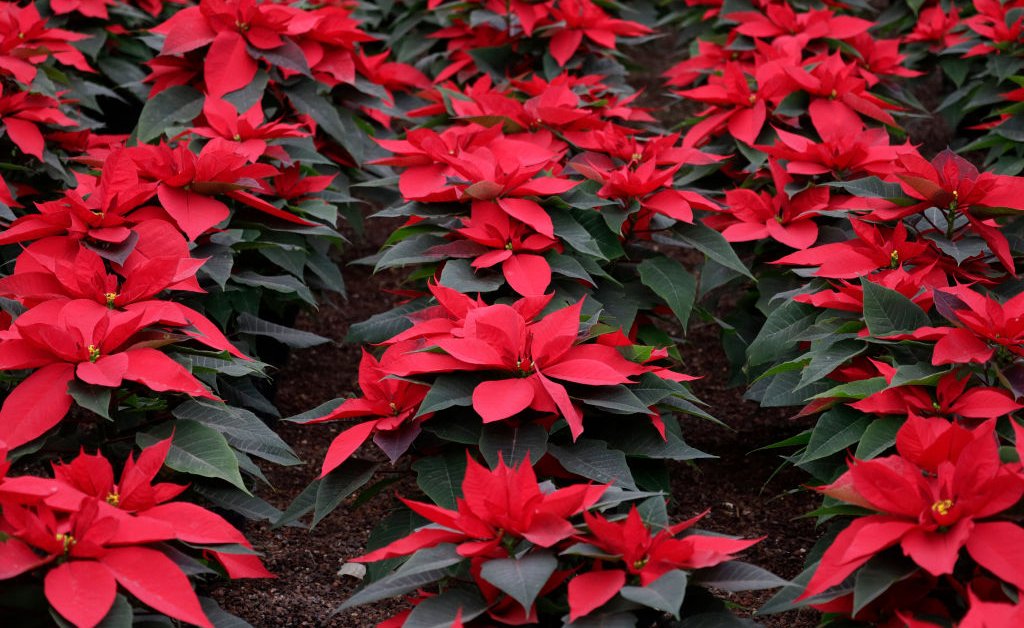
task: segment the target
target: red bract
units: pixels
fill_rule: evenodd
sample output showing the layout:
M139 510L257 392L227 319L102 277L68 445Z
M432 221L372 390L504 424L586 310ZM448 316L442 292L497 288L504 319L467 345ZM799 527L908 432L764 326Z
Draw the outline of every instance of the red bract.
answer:
M70 463L54 465L54 476L57 481L75 489L86 496L100 500L127 513L141 513L170 500L182 493L187 486L165 483L151 483L162 468L171 444L171 439L166 439L142 451L137 461L130 455L126 461L119 482L115 483L113 470L108 460L100 454L88 455L83 452Z
M185 622L212 628L184 574L178 566L162 552L139 544L117 545L113 540L120 525L115 518L101 516L95 499L87 499L76 512L61 516L45 506L30 508L6 505L3 515L6 522L3 531L13 537L32 556L37 556L30 548L43 552L46 557L21 566L28 570L56 560L60 563L46 573L44 588L47 599L58 612L77 626L90 627L97 625L114 603L118 585L155 610ZM143 543L164 539L157 537Z
M769 165L775 191L774 195L764 191L757 193L748 189L727 190L725 197L725 209L704 219L705 224L721 231L728 242L741 242L771 238L795 249L807 249L818 239L818 227L813 218L820 212L829 209L830 193L828 187L811 187L791 196L786 190L793 180L776 160L770 160Z
M826 57L809 70L793 65L786 65L785 70L796 86L805 91L812 96L812 101L822 102L823 113L846 120L853 114L859 114L891 126L898 126L888 111L900 109L867 91L867 83L860 75L860 69L855 63L846 63L838 52Z
M673 189L673 178L681 163L665 169L658 169L656 158L640 162L632 161L619 167L606 156L588 152L570 163L573 168L588 178L602 183L597 196L618 201L627 208L633 201L637 201L643 214L657 213L682 222L693 223L692 206L707 210L717 210L718 206L694 192Z
M105 19L109 18L107 7L116 5L116 0L52 0L51 7L55 14L60 15L75 12L79 13L84 16Z
M778 141L773 146L755 146L776 159L786 161L785 169L789 174L810 176L829 174L840 180L856 178L860 176L871 175L884 177L892 173L895 161L900 155L913 151L909 144L902 146L890 146L888 133L882 128L866 129L858 116L848 109L831 107L825 100L815 100L809 106L809 115L814 128L820 138L820 142L777 128Z
M950 372L939 380L933 395L923 386L899 386L876 393L849 405L865 413L950 417L959 416L971 419L985 419L1002 416L1022 408L1005 389L985 386L974 386L967 388L972 378L958 376L956 372ZM896 371L893 367L879 365L884 369L887 382L891 383Z
M772 79L775 69L767 64L760 64L754 72L757 89L751 89L742 64L725 62L721 75L714 74L710 76L706 85L688 90L676 91L676 95L711 105L701 115L707 116L688 131L684 143L688 146L699 146L708 138L727 130L732 137L747 144L753 144L760 133L768 116L768 103L780 96L778 89L782 87L779 81Z
M931 50L936 51L953 47L965 40L963 35L955 32L962 24L957 6L951 6L947 14L941 6L936 5L921 10L912 32L904 37L904 42L916 42L929 43Z
M379 362L372 354L364 350L359 369L359 385L363 394L361 398L349 399L325 416L313 420L308 423L317 423L359 417L371 417L371 420L360 423L344 431L333 440L327 451L322 467L321 478L346 461L371 435L375 433L375 440L393 461L404 452L420 432L419 424L431 415L417 416L420 404L429 390L429 386L391 377L391 368L396 359L408 349L409 345L395 344L386 349Z
M990 428L980 429L975 438L957 451L949 450L950 457L939 462L933 473L922 472L922 468L908 459L914 453L907 451L907 440L897 439L899 455L852 463L848 471L835 482L818 490L834 498L873 510L879 513L857 519L837 537L824 554L802 597L815 595L840 582L878 553L898 543L906 555L931 575L950 574L964 546L973 559L1000 578L1018 587L1024 586L1024 573L1017 550L1024 541L1024 529L1009 521L984 521L1012 507L1024 493L1024 481L1011 467L1000 463L998 446Z
M464 326L469 312L487 305L478 297L476 301L463 294L439 284L432 283L427 286L439 305L427 308L410 316L413 326L385 341L385 344L393 344L414 339L430 339L451 336L455 330ZM510 305L526 322L532 322L551 301L553 294L521 298Z
M253 195L253 191L267 192L267 185L262 179L279 173L274 167L264 164L250 164L243 154L211 142L197 155L184 146L172 148L165 144L140 146L131 153L138 166L140 177L156 183L157 196L167 214L191 241L228 217L230 213L228 206L213 196L223 195L272 216L295 224L308 225L312 224Z
M949 305L951 319L962 326L953 328L923 329L920 337L939 340L935 345L932 362L936 365L949 364L987 363L999 349L1018 356L1024 356L1024 294L1019 294L1004 303L978 293L963 285L938 291L937 298L942 294Z
M232 345L209 319L193 309L176 302L152 299L163 290L186 290L201 292L194 275L203 260L173 256L146 257L152 247L147 236L147 241L128 256L120 271L127 277L122 283L116 275L108 274L100 256L67 238L50 238L34 243L19 256L14 274L0 279L0 293L32 306L52 300L88 299L112 309L121 309L142 314L139 326L159 325L180 328L190 337L219 351L226 351L240 358L248 359ZM166 231L173 228L155 230L154 237L163 236L163 244L170 244ZM146 233L152 230L148 224L141 230ZM149 221L158 225L167 224L160 221ZM166 249L151 252L163 253Z
M806 11L798 13L787 3L771 3L765 8L763 13L754 11L730 13L724 17L739 24L734 28L737 33L751 37L776 40L780 38L790 39L801 47L806 46L811 40L825 37L842 40L849 39L866 32L872 25L871 21L849 16L837 16L827 9ZM789 45L785 41L781 45Z
M528 457L518 467L510 468L501 460L493 471L489 471L467 455L467 468L461 487L463 497L456 499L457 509L453 511L430 504L402 499L407 507L441 527L427 527L353 560L359 562L372 562L406 555L443 543L456 543L458 554L467 557L507 558L511 549L506 543L525 538L538 547L551 547L573 535L576 531L569 518L591 507L606 490L606 486L579 484L545 493L541 491Z
M1010 14L1020 6L1013 2L1002 3L998 0L974 0L973 4L978 13L964 21L970 29L982 37L984 42L974 45L964 56L968 57L994 53L998 54L1001 48L1019 44L1024 33L1024 16Z
M443 350L444 354L424 352L410 353L395 362L393 373L400 376L457 371L498 371L512 377L489 380L476 385L472 397L473 407L486 423L508 419L527 409L559 414L566 419L575 440L583 431L582 415L572 402L564 385L554 380L592 386L616 385L631 382L629 378L647 372L643 367L626 359L612 347L592 344L577 344L582 302L556 311L531 324L513 307L499 304L470 310L458 335L434 337L430 343Z
M117 312L89 300L46 301L22 314L8 330L0 333L0 370L37 369L8 395L0 409L0 438L13 448L33 440L59 423L70 407L72 399L66 389L73 379L98 386L117 387L125 380L137 382L153 390L179 392L199 397L216 398L180 364L148 345L142 332L145 324L143 312Z
M31 94L27 91L4 94L2 85L0 85L0 121L10 139L21 152L43 160L44 139L38 125L47 124L66 126L74 126L75 122L58 109L59 101L40 94Z
M948 287L948 280L944 272L933 263L915 268L909 271L903 267L879 271L869 276L867 280L895 291L910 299L923 310L928 311L933 307L933 289ZM844 280L832 283L836 290L825 290L811 294L800 294L793 297L794 301L805 303L818 307L859 313L863 313L864 305L863 285Z
M560 66L564 66L581 45L584 36L602 48L616 49L616 36L639 36L652 32L649 28L639 23L613 18L589 0L558 0L552 5L551 14L553 19L564 22L564 27L552 29L553 34L550 44L550 53Z
M355 47L362 42L372 42L374 38L361 30L358 21L351 17L352 8L343 6L325 6L311 11L299 12L289 25L289 33L299 48L314 77L318 82L331 86L341 83L354 83L357 69L361 59L354 54Z
M746 549L762 539L745 540L691 533L681 538L675 538L702 518L704 514L654 533L642 520L637 509L634 505L624 520L610 521L602 515L584 512L588 533L575 538L581 542L595 547L612 557L602 569L585 572L571 579L568 586L570 618L574 621L601 606L617 594L631 577L638 579L641 586L645 586L671 571L678 569L699 569L713 566L733 558L732 554Z
M246 112L239 114L234 105L210 95L204 100L203 114L208 126L193 127L190 131L197 135L212 139L211 144L224 145L225 150L240 154L254 163L267 152L267 139L294 137L306 137L310 135L298 124L287 124L279 122L264 122L264 116L261 104L257 102Z
M200 5L182 9L165 22L153 28L152 32L166 36L161 55L177 55L210 45L204 60L204 80L209 94L217 98L251 83L257 69L257 61L249 54L248 45L259 51L273 50L286 44L282 37L289 34L289 23L297 10L287 6L269 3L259 5L253 0L202 0Z
M522 296L537 296L545 293L551 281L551 269L546 259L540 253L560 247L558 240L534 232L518 221L513 220L493 202L482 201L473 203L470 218L463 220L464 227L454 231L467 239L434 249L435 254L443 252L454 257L474 256L473 268L488 268L501 263L503 273L511 288ZM474 249L461 246L470 243L477 245Z
M87 35L56 28L48 28L45 20L41 17L35 4L30 3L20 8L16 3L4 2L0 4L0 70L11 75L22 84L30 85L36 77L38 66L51 56L59 62L85 72L92 72L84 56L71 42L87 39Z
M538 202L524 197L537 196L542 197L562 193L574 187L577 182L554 175L565 146L545 131L525 136L490 135L486 145L474 143L462 146L436 142L437 134L422 134L420 148L410 140L410 155L418 154L431 160L431 164L408 167L400 176L399 189L406 199L427 202L439 202L466 199L477 201L494 201L504 211L547 237L554 237L552 220ZM389 143L384 146L406 147ZM451 138L457 141L458 134Z
M857 238L849 241L824 244L787 255L772 263L819 267L816 276L841 279L857 278L876 270L887 268L896 268L913 261L930 261L925 257L931 250L928 243L909 241L906 228L902 222L893 229L880 228L857 219L850 219Z

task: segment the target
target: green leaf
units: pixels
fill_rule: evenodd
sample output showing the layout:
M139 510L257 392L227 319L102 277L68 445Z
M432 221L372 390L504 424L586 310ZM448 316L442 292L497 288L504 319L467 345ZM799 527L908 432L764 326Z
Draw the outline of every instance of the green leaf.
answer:
M113 389L106 387L90 385L76 379L69 382L67 391L73 398L77 405L98 415L108 420L112 420L109 414L110 403Z
M472 405L472 397L473 391L479 382L475 378L467 377L462 374L445 374L438 376L420 405L417 417L456 406L468 407Z
M263 320L247 312L242 312L237 318L237 331L241 333L272 338L291 348L302 349L311 347L330 342L330 339L313 333L279 325Z
M335 509L345 499L354 492L366 484L372 477L379 464L363 460L353 459L348 461L321 479L318 484L314 504L314 515L311 527L315 527L320 521Z
M637 425L622 431L614 441L616 448L622 451L627 457L639 457L657 459L667 459L679 461L698 459L708 459L717 457L687 445L678 435L671 431L666 431L665 440L660 436L653 427L642 426Z
M719 264L735 271L753 280L753 275L737 255L731 244L717 231L701 224L690 225L679 223L674 229L675 235L684 243L700 251Z
M397 572L371 583L356 593L333 612L335 612L401 595L422 587L443 577L447 568L460 562L464 559L456 553L454 544L443 544L435 547L419 551Z
M733 560L721 563L713 567L699 570L693 573L692 582L704 586L730 592L770 589L784 586L789 582L760 567L740 561Z
M853 595L853 614L855 615L866 606L883 594L893 585L909 577L919 570L913 562L902 557L895 557L884 555L875 557L856 573Z
M295 465L301 463L292 450L280 437L252 412L244 409L205 399L193 399L179 405L172 411L175 418L193 421L202 424L219 432L233 448L281 465Z
M823 414L813 430L807 447L797 464L801 465L830 456L844 450L858 442L871 422L873 417L856 412L846 406L838 406Z
M536 464L547 451L548 434L546 429L534 423L525 423L518 426L513 426L498 422L483 426L479 442L479 450L491 468L497 468L500 459L509 467L519 466L528 456L532 464Z
M866 350L867 344L860 340L850 339L828 344L819 350L816 342L812 343L812 349L808 354L811 362L803 368L800 380L797 387L798 389L820 380L833 371Z
M248 519L257 520L276 521L283 512L257 496L246 495L231 489L205 484L193 484L192 490L218 507L236 512Z
M492 273L488 276L478 276L471 266L470 261L463 259L447 260L442 270L439 283L464 294L483 293L496 291L506 283L502 273Z
M439 417L434 417L422 424L423 430L433 434L444 440L465 445L476 445L480 442L481 430L481 423L473 421L467 421L465 414L453 413L448 413Z
M385 312L373 315L368 320L354 324L350 327L346 338L346 342L357 344L376 344L384 341L412 326L412 322L408 319L408 315L424 308L427 303L427 299L416 299Z
M606 442L582 438L572 444L564 446L549 445L548 451L566 470L599 483L607 483L632 490L638 490L623 452L618 450L610 450Z
M180 472L206 477L225 480L245 493L250 494L240 474L238 461L223 434L212 428L195 421L181 419L165 423L150 431L137 434L136 441L140 447L147 447L170 436L173 429L173 439L165 463L167 467Z
M875 458L891 447L895 446L896 434L905 421L899 417L886 417L875 420L871 423L862 435L855 453L856 458L863 460Z
M852 399L856 400L863 399L886 388L886 382L884 377L879 376L871 378L844 383L813 395L810 399L830 399L834 398L843 399Z
M646 586L624 586L620 591L620 595L625 599L649 608L668 613L678 619L681 606L683 602L687 585L687 573L681 570L671 570Z
M298 279L290 275L261 275L251 271L245 271L232 276L232 279L240 284L263 288L284 294L294 294L307 303L315 307L316 301L308 286Z
M368 140L365 133L360 129L347 109L336 106L318 93L318 83L311 81L302 81L287 89L286 93L296 110L309 114L317 123L321 129L342 145L349 153L357 164L365 161Z
M787 301L771 312L756 338L752 341L747 350L748 361L752 366L774 361L788 352L796 345L798 336L813 324L819 313L815 307L793 301Z
M146 101L140 114L134 134L139 143L147 143L161 136L168 127L180 123L189 123L202 112L204 97L202 93L191 87L182 85L167 88Z
M403 628L450 628L457 616L466 623L486 612L488 606L477 591L455 588L445 591L438 595L423 600L415 606L403 624Z
M646 415L650 414L649 405L639 398L627 387L623 385L594 387L586 391L585 396L579 396L579 400L587 405L594 406L615 414L639 414Z
M578 252L601 259L606 259L602 251L588 231L568 212L560 209L554 208L549 211L554 227L554 232L556 236L568 244Z
M530 609L540 591L557 568L558 562L555 556L547 552L534 552L518 559L514 558L491 560L484 563L481 569L481 577L514 599L525 609Z
M913 332L922 327L930 325L930 319L925 312L908 298L897 292L863 278L862 278L864 313L864 319L872 336L879 337Z
M891 199L900 198L904 196L901 186L897 183L888 183L883 181L877 177L868 177L849 181L829 182L826 186L839 188L857 197L866 198L882 198Z
M417 484L424 493L440 506L450 509L456 509L456 499L462 496L461 484L466 470L466 456L464 452L449 452L444 455L425 457L413 463L412 468L417 474Z
M648 287L657 295L663 299L675 315L681 325L685 329L696 298L696 279L678 262L666 257L656 257L643 260L638 266L641 282Z

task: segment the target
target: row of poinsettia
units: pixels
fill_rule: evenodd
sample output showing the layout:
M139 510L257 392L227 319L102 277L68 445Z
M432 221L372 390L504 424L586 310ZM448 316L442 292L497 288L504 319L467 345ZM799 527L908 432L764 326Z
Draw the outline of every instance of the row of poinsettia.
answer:
M367 354L361 370L362 398L344 403L325 418L373 417L343 432L329 451L323 472L346 473L346 491L369 477L350 456L370 436L393 459L404 452L414 455L421 488L439 504L474 511L442 477L461 474L460 457L438 448L474 446L494 466L510 454L565 482L573 476L621 484L622 473L680 437L678 423L662 411L693 409L647 391L670 371L649 371L635 388L642 365L671 343L653 319L671 313L684 326L696 301L750 275L721 238L739 244L758 278L763 324L740 309L726 345L745 355L754 398L768 406L804 404L803 414L823 413L815 428L786 442L806 447L790 460L827 484L823 519L863 515L832 541L829 535L807 571L768 608L789 609L794 598L860 621L984 622L1008 616L1019 571L992 549L1019 536L1020 527L1004 512L1020 498L1017 466L998 462L992 420L1020 409L1018 301L1014 262L1021 223L1002 218L1020 211L1021 179L983 172L948 151L928 162L911 143L894 144L907 110L928 111L900 79L941 71L957 91L937 106L951 125L984 132L968 149L988 148L987 160L1004 173L1020 171L1014 134L1016 93L993 97L992 88L1021 69L1016 5L979 2L974 7L894 6L882 21L868 9L797 9L784 2L719 10L683 13L682 22L702 22L692 57L668 72L680 98L707 106L682 138L637 132L635 124L649 121L605 74L609 66L572 59L542 28L556 3L482 3L441 14L443 30L426 38L452 38L439 79L455 79L424 95L435 103L410 116L447 116L458 123L437 132L437 122L380 144L396 155L377 162L398 167L401 201L382 214L410 218L373 262L379 269L415 264L418 278L434 277L437 307L419 298L357 327L352 337L388 346L379 359ZM517 597L511 572L533 562L531 544L512 543L481 558L466 549L482 599L473 597L474 617L501 618L505 608L495 587L527 610L538 595L554 601L556 612L612 616L638 602L625 593L606 606L584 607L572 589L586 569L570 558L568 585ZM640 413L646 404L663 442L639 451L632 433L608 431L601 415ZM614 45L613 35L645 32L581 3L585 35L601 46ZM662 250L682 244L708 255L698 280ZM419 610L465 619L466 594L458 591ZM351 602L377 599L413 573L400 569ZM416 533L447 540L462 523L433 511L426 518L444 527ZM560 308L534 323L524 311L543 311L550 291L553 303L576 303L584 322ZM554 316L564 319L563 348L554 351ZM416 542L376 559L410 553L432 543ZM978 442L962 463L959 455L968 434ZM665 489L636 473L638 489ZM452 290L487 295L487 303L456 295ZM679 189L693 182L723 195ZM859 461L847 469L842 456L854 450ZM598 349L600 344L619 346L618 356ZM919 497L893 501L896 491ZM454 576L443 570L423 580Z
M280 355L268 339L299 348L326 340L288 327L298 305L315 305L315 291L345 289L331 252L343 239L335 229L340 211L353 213L343 168L360 152L360 140L323 93L333 87L362 95L361 112L386 124L393 91L425 82L419 72L359 46L375 39L363 31L349 7L329 6L308 10L298 6L214 1L192 6L159 3L54 2L47 6L0 4L0 78L5 180L0 182L0 253L7 271L0 279L0 369L8 388L0 412L0 479L0 616L39 612L81 627L131 620L134 605L192 624L209 625L227 616L211 599L198 599L188 578L224 574L233 578L270 576L240 532L218 515L192 503L171 501L181 493L251 518L276 519L283 513L250 493L256 482L267 482L254 458L275 464L299 464L291 449L260 419L278 415L268 396L264 361ZM190 486L151 482L168 469L181 473ZM54 479L35 476L46 462L53 462ZM60 463L80 448L105 454L82 454L69 463ZM119 484L108 459L123 469ZM136 462L130 453L134 447L144 448Z
M812 603L835 619L898 625L1013 625L1021 575L1001 548L1012 546L1022 531L1009 511L1020 499L1016 463L1000 463L997 445L1016 441L1013 413L1021 408L1018 264L1024 179L1008 175L1021 171L1012 130L1018 122L1014 92L997 84L1019 84L1022 58L1020 4L978 2L973 6L894 6L883 23L830 9L801 11L775 2L721 16L721 39L698 40L700 54L670 70L671 83L687 88L711 68L722 73L678 95L710 106L687 136L695 146L733 146L750 165L728 173L741 187L725 193L726 213L709 219L732 242L754 241L743 252L759 281L756 306L768 321L750 321L749 310L726 320L736 323L736 351L752 384L749 395L765 406L802 406L800 416L821 414L814 428L779 444L803 447L788 460L815 476L827 498L817 514L833 528L811 555L808 570L764 609L776 611ZM998 174L982 171L947 149L928 161L911 145L893 145L902 111L925 110L901 77L915 76L914 66L951 85L949 98L929 106L964 140L981 131L964 149L990 149L985 159ZM797 253L765 241L769 237ZM1000 52L986 61L978 55Z

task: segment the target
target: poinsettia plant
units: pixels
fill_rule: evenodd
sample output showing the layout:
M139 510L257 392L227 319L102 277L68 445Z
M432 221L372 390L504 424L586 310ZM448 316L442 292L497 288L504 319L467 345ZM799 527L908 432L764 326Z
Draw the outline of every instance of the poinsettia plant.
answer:
M645 622L668 613L678 618L696 614L709 621L733 619L699 591L703 585L729 591L776 587L781 581L757 567L735 560L735 554L758 542L701 533L691 529L700 517L658 530L644 522L634 502L626 515L616 514L634 499L636 494L597 484L571 484L560 489L538 481L528 456L517 466L509 467L502 460L490 471L469 457L454 509L403 499L408 507L432 524L353 560L361 563L408 557L398 568L354 594L342 608L358 605L417 590L412 607L381 625L401 626L428 616L461 625L519 625L527 623L594 621ZM435 594L422 588L437 581L442 589Z

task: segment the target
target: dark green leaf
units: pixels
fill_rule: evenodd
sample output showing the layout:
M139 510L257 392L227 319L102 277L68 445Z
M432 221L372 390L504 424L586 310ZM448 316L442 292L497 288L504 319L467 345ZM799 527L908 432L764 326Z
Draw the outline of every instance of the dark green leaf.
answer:
M896 433L905 421L898 417L885 417L872 421L861 437L855 453L856 458L863 460L873 459L895 445Z
M369 482L379 465L365 460L351 459L321 479L318 484L314 505L314 515L311 527L316 526L320 521L337 507L344 499Z
M202 112L204 97L202 93L192 87L184 85L177 85L165 89L147 100L140 114L135 131L135 136L140 143L147 143L161 136L169 126L180 123L189 123Z
M731 592L768 589L776 588L786 585L787 581L760 567L739 561L734 560L721 563L713 567L694 572L691 582L704 586Z
M864 314L865 321L872 336L879 337L913 332L922 327L930 325L929 317L923 310L909 299L898 292L862 278Z
M491 468L497 468L500 458L506 466L513 467L522 463L528 456L532 464L536 464L547 451L548 434L546 429L539 425L531 423L514 426L499 422L483 426L479 442L479 450Z
M653 609L671 614L678 619L680 609L684 600L687 584L687 573L681 570L671 570L646 586L624 586L619 593L625 599Z
M244 311L237 318L237 331L240 333L268 337L272 338L289 347L300 349L307 348L330 342L330 339L313 333L279 325L263 320Z
M638 267L641 282L663 299L675 315L681 325L685 330L696 296L696 279L678 262L666 257L654 257L642 261Z
M873 419L869 416L862 414L844 406L838 406L825 413L821 416L812 433L806 450L799 460L800 465L824 458L845 450L858 442Z
M136 440L140 447L147 447L170 436L173 430L173 440L165 462L166 466L177 471L200 476L225 480L247 494L250 494L239 472L239 462L224 436L219 431L194 421L180 419L175 421L165 423L150 431L137 434Z
M540 591L554 572L558 565L558 561L552 554L545 552L534 552L518 559L514 558L491 560L484 563L481 570L481 577L517 601L522 607L527 609L531 607Z
M455 451L444 454L421 458L412 465L413 470L417 472L417 484L424 493L440 506L451 509L456 509L456 499L462 496L461 484L466 470L466 453L459 451Z
M549 444L548 451L566 470L599 483L608 483L632 490L638 490L622 451L608 449L607 442L581 438L575 442L564 447Z

